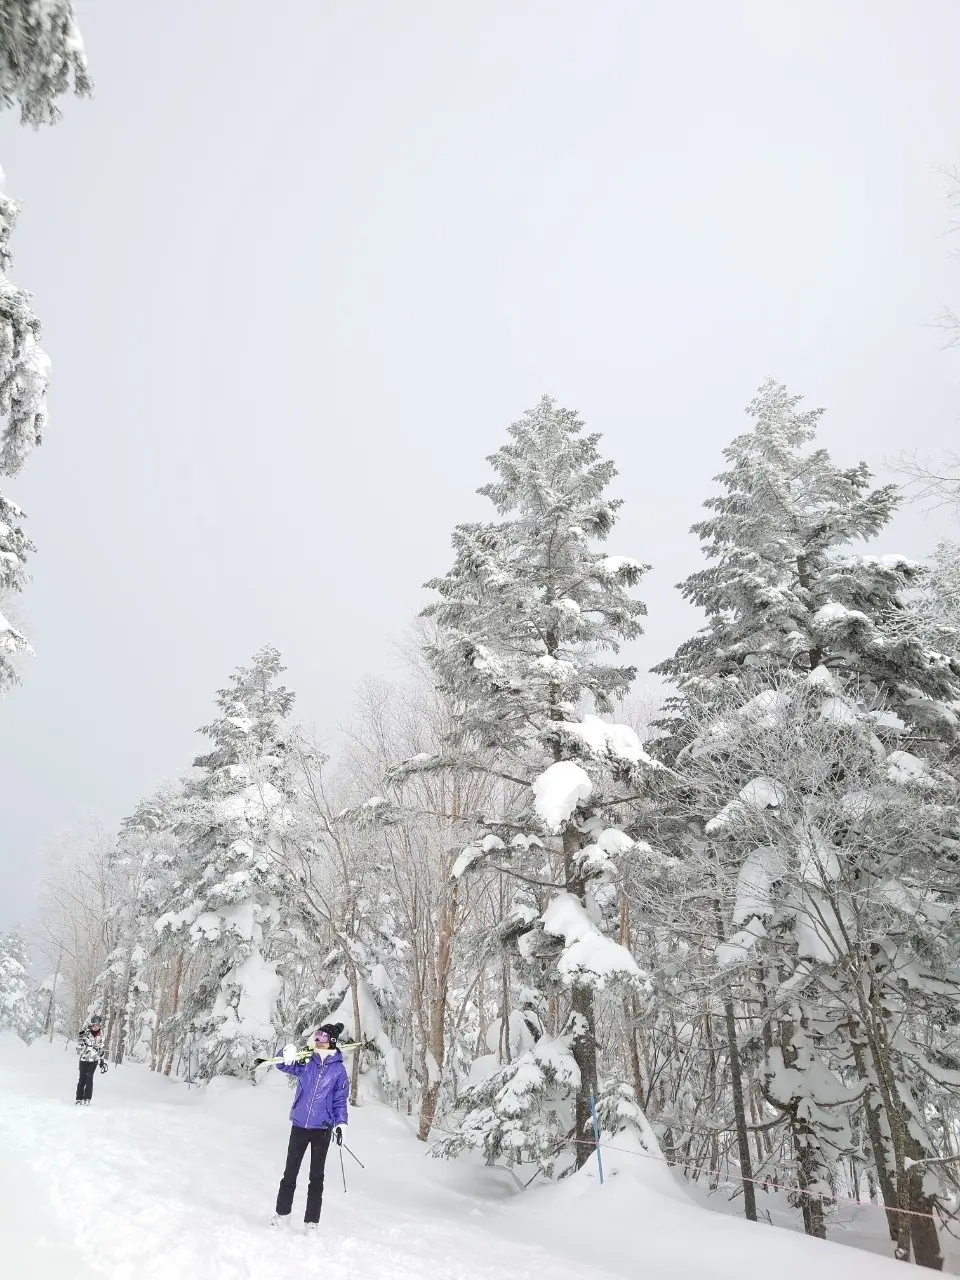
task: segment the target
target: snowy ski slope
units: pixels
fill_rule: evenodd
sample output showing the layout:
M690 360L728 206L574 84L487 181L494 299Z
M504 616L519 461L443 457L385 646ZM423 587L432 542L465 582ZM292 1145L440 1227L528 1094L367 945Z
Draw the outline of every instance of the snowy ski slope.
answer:
M404 1119L376 1104L356 1109L346 1138L367 1169L346 1162L347 1195L334 1149L328 1162L324 1210L317 1238L302 1233L304 1183L300 1184L289 1231L281 1235L267 1227L285 1152L290 1093L276 1072L259 1088L217 1081L204 1095L130 1065L96 1077L93 1107L74 1108L75 1055L61 1044L26 1047L8 1033L0 1036L0 1275L79 1280L289 1280L290 1276L361 1280L737 1280L758 1274L784 1280L903 1280L904 1266L869 1253L717 1214L695 1205L660 1164L609 1151L610 1176L601 1188L593 1172L519 1196L511 1174L464 1163L427 1159Z

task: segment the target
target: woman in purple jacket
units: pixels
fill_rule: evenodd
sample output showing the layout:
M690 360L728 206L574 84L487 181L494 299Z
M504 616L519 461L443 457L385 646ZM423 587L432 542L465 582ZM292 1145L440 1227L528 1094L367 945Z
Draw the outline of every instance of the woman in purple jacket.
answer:
M324 1179L324 1166L332 1134L336 1135L337 1145L342 1143L341 1126L348 1123L347 1101L349 1092L349 1078L336 1042L343 1030L343 1023L322 1025L314 1035L313 1055L305 1062L296 1062L297 1050L295 1045L286 1045L283 1051L284 1063L277 1066L279 1070L297 1077L296 1095L290 1114L291 1127L285 1169L279 1188L272 1225L285 1224L289 1219L299 1171L306 1149L310 1146L311 1154L305 1221L308 1230L315 1230L320 1218Z

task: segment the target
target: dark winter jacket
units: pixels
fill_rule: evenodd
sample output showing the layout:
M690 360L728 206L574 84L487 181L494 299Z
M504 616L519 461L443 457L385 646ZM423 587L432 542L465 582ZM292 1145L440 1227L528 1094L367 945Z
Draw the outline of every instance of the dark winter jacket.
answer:
M77 1045L77 1052L81 1062L102 1062L104 1057L104 1038L102 1032L95 1037L89 1024L80 1032Z
M347 1102L349 1091L349 1078L341 1054L338 1049L324 1059L316 1053L306 1063L278 1064L278 1070L297 1077L297 1092L289 1117L294 1126L307 1129L330 1128L348 1123Z

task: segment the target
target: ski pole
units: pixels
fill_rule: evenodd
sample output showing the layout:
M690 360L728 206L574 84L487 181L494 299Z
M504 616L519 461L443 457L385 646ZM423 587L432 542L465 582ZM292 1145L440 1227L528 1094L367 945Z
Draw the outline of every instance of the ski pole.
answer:
M597 1112L593 1093L591 1091L590 1098L590 1105L591 1109L595 1143L599 1174L600 1185L603 1185L604 1180L600 1147L600 1139Z
M360 1167L365 1169L365 1166L346 1144L347 1143L342 1143L341 1148L341 1160L342 1158L342 1151L346 1150Z
M347 1190L343 1157L343 1151L342 1146L339 1147L341 1168L344 1193L346 1194Z

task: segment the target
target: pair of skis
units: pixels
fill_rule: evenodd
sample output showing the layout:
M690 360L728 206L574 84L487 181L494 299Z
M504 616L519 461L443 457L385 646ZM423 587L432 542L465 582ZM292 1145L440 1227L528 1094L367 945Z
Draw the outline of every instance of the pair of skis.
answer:
M255 1068L265 1065L272 1065L283 1064L285 1060L282 1055L277 1057L255 1059L253 1064ZM305 1062L312 1058L315 1052L313 1048L307 1048L298 1052L293 1061L299 1063ZM337 1048L342 1051L349 1051L362 1047L362 1042L338 1044Z

